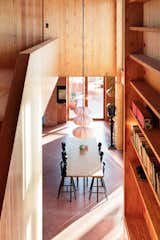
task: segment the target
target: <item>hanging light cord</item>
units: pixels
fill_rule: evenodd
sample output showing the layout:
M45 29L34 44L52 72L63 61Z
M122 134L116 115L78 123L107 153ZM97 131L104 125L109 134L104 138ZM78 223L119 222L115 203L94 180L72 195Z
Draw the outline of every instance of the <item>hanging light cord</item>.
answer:
M85 17L85 4L84 0L82 0L82 68L83 84L83 127L85 126L84 121L84 116L85 112L84 114L85 108L85 75L84 77L85 73L85 69L84 64L85 64L85 60L84 57L85 59L84 50L84 39L85 41L84 37L85 39L84 33L85 24L84 26L85 23L84 20L86 19L84 19Z

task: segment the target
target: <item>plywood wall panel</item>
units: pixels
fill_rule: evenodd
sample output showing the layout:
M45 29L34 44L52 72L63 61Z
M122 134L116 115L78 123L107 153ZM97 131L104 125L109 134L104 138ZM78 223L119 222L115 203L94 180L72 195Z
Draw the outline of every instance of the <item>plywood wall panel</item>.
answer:
M14 66L17 56L20 51L39 43L42 41L42 4L42 0L6 0L1 0L0 3L0 66L1 68L5 67L9 68Z
M108 74L113 76L115 73L115 46L116 42L115 35L115 1L111 0L102 0L98 1L94 0L87 0L85 6L85 69L86 75L98 75L96 74L104 75Z
M45 39L52 37L58 37L60 41L60 46L59 75L64 76L78 76L82 75L82 0L60 0L58 1L54 0L50 0L44 2L44 35ZM113 0L98 0L100 1L92 0L85 0L85 43L84 41L85 49L85 75L98 75L103 76L107 73L111 74L115 74L115 5ZM48 23L48 28L46 28L46 23Z
M54 126L60 123L62 123L66 122L66 103L57 103L57 86L66 86L66 78L64 77L60 77L57 82L56 86L52 86L53 91L50 99L47 106L44 117L45 117L45 123L44 125L48 127L50 126Z
M13 13L14 11L14 1L10 0L1 0L0 3L0 67L4 67L9 68L13 66L15 61L16 51L16 45L15 26L15 21Z

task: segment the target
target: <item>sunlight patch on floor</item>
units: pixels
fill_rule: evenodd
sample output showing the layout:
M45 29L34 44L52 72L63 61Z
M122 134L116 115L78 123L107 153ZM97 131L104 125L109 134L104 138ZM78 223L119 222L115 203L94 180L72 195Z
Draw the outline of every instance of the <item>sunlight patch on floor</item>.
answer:
M98 232L98 228L102 227L102 222L104 227L104 232L103 237L99 240L120 240L123 234L122 208L123 198L123 189L121 185L120 187L113 192L109 197L108 201L104 200L100 202L88 212L88 213L81 217L53 238L50 240L82 240L84 236L88 234L97 228L97 232Z

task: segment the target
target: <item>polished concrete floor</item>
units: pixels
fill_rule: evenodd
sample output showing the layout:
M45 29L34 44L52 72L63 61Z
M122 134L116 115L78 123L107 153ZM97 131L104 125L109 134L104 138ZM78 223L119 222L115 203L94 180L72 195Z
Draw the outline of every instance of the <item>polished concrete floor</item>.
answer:
M109 136L109 129L105 122L101 121L94 121L91 126L94 130L94 133L97 140L103 142L104 160L106 162L105 177L105 181L108 192L108 201L103 194L101 194L99 203L96 202L96 195L94 194L89 202L88 195L88 190L86 187L86 195L83 194L83 180L80 178L80 184L77 193L77 199L69 203L69 194L63 192L58 200L57 198L57 192L61 178L60 173L61 149L60 143L63 141L69 141L69 137L72 136L72 131L75 126L72 122L66 124L60 125L55 128L49 128L44 130L43 137L43 240L118 240L127 239L124 237L123 214L123 168L122 153L116 150L108 150ZM89 184L90 186L90 179Z

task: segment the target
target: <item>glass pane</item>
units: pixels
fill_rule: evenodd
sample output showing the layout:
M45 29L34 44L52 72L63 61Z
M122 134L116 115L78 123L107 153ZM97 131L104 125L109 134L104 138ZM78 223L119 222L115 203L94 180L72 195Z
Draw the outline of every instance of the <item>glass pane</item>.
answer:
M75 107L82 107L83 105L83 84L84 78L82 77L69 77L69 118L71 119L75 117L76 115L74 111Z
M88 77L88 102L89 114L92 118L97 119L103 119L104 117L104 77Z

